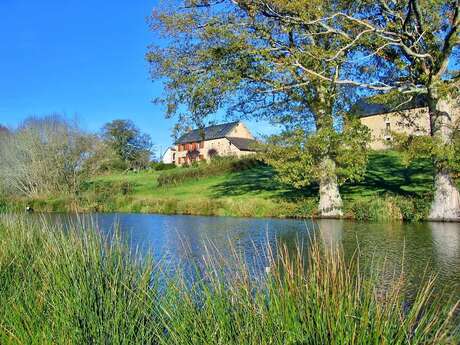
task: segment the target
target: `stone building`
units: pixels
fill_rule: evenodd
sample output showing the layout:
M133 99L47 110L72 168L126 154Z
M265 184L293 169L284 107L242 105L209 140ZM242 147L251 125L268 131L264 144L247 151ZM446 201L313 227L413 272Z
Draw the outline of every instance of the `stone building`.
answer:
M173 148L175 153L175 165L189 164L196 161L201 161L208 160L214 156L231 156L240 157L256 153L255 147L256 141L246 126L241 122L231 122L193 130L185 134L178 139Z
M392 132L397 132L412 135L425 135L429 134L430 126L429 111L423 98L419 98L414 101L400 106L395 110L396 106L370 103L363 101L357 103L352 112L360 118L361 123L368 127L371 132L372 139L369 145L370 149L381 150L391 148L393 139Z

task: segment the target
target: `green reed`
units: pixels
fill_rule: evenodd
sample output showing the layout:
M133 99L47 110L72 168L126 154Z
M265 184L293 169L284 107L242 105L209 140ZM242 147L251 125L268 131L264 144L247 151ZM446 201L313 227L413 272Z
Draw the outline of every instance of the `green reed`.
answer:
M118 236L103 236L90 225L76 225L66 228L17 216L0 215L0 344L264 344L457 344L459 339L455 315L457 306L452 303L441 303L433 289L434 279L428 279L410 299L403 291L403 277L395 276L391 284L383 282L380 268L366 273L359 267L359 254L347 262L340 250L326 248L317 242L311 246L306 259L300 248L294 253L281 246L274 252L266 250L267 270L262 278L254 278L247 263L236 254L231 258L207 256L202 266L197 264L194 281L179 269L175 274L165 274L162 264L131 252Z

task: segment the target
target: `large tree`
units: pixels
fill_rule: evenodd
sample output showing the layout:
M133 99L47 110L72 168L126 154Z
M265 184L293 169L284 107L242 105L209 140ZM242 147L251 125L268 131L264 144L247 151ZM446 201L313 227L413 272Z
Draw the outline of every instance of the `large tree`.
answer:
M337 1L326 6L320 1L273 1L269 3L263 1L200 0L196 1L176 1L170 8L154 11L152 18L152 28L163 35L168 40L166 46L153 45L146 56L151 64L153 78L165 78L165 96L160 100L166 104L168 116L178 116L180 123L192 119L199 126L210 115L221 109L226 109L230 115L266 119L286 126L294 140L284 140L286 135L279 137L269 147L268 161L272 162L285 179L301 186L318 181L320 188L319 211L324 216L341 216L342 203L338 186L338 172L341 179L359 178L366 163L364 145L367 135L356 123L344 130L341 106L347 90L332 82L340 73L340 68L345 59L318 60L315 54L324 54L342 45L345 38L340 35L319 37L299 20L287 20L278 12L278 8L296 17L303 18L315 12L315 18L346 4L346 1ZM307 154L312 158L301 160L291 153L299 150L305 153L307 146L319 148ZM322 70L330 80L324 80L303 70L304 66L312 70ZM290 174L282 166L289 166L304 169L304 173ZM354 135L356 140L342 140L341 136ZM361 157L350 154L358 151L362 153ZM338 158L338 151L347 156Z
M152 145L151 139L149 135L141 132L131 120L114 120L104 125L102 132L102 137L106 144L115 152L118 157L124 164L126 168L145 168L148 164L150 160Z
M2 139L0 147L0 182L4 191L31 197L50 193L65 192L75 192L82 178L84 162L90 154L90 137L78 128L76 124L59 115L51 115L43 117L31 117L25 120L16 130L12 131Z
M451 174L459 171L458 150L456 137L458 133L459 103L459 75L458 71L460 47L460 17L458 0L368 0L358 1L346 8L331 8L317 19L294 16L292 11L285 11L281 4L286 1L253 1L263 3L281 16L285 22L298 21L318 36L334 37L340 34L344 39L339 49L335 48L333 54L322 52L313 52L319 61L341 61L344 57L347 61L339 76L331 78L328 73L318 68L312 68L299 61L299 65L305 72L322 80L369 90L379 93L382 100L397 97L400 105L422 95L427 101L430 119L429 134L424 138L408 138L406 148L418 144L417 148L412 147L412 152L429 155L432 159L435 171L434 182L435 193L429 219L438 220L460 220L460 195ZM407 124L417 124L413 119L408 119Z

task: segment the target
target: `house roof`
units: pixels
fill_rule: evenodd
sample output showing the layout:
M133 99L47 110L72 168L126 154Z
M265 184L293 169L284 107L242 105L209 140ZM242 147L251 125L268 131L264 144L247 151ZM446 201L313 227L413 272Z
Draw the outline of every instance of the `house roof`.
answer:
M231 137L227 137L227 139L241 151L256 151L256 148L254 147L257 142L257 141L253 139L241 138Z
M183 144L192 142L196 142L206 140L210 140L222 138L226 137L231 130L237 125L239 124L238 120L237 122L226 123L224 124L214 125L203 128L193 130L181 136L176 142L176 144Z
M427 106L427 101L425 95L419 95L412 100L412 101L404 103L404 101L398 100L392 100L385 104L377 103L372 103L372 98L364 98L359 101L352 107L351 112L352 114L361 118L378 115L399 111L403 111L425 107Z

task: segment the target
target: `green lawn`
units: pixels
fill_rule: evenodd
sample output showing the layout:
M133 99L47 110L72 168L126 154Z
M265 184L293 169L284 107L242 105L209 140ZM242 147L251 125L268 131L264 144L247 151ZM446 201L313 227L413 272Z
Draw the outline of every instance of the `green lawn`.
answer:
M273 170L268 167L258 167L243 171L194 179L174 185L160 187L157 182L160 174L169 173L152 171L136 173L121 173L98 177L88 181L86 190L80 193L76 199L65 197L35 200L32 204L35 209L46 211L121 212L238 216L257 217L307 217L317 215L318 187L313 186L303 190L295 190L279 183ZM392 152L371 153L366 175L360 183L348 183L340 187L344 203L345 215L349 218L382 220L395 219L422 219L426 217L432 194L432 169L429 160L420 160L406 167L398 153Z
M216 198L231 198L246 199L251 198L295 200L304 197L314 197L317 193L317 187L312 187L299 191L280 184L276 179L276 175L270 167L259 167L250 170L218 176L214 176L186 182L176 186L158 187L157 178L161 172L124 173L98 177L93 181L118 182L130 182L134 187L134 195L140 197L167 197L181 199L192 199L197 197ZM389 193L404 196L417 196L430 192L432 187L432 174L431 167L428 161L418 161L405 168L400 156L396 152L371 153L366 175L363 181L356 183L348 183L340 188L344 199L351 199L376 196Z

